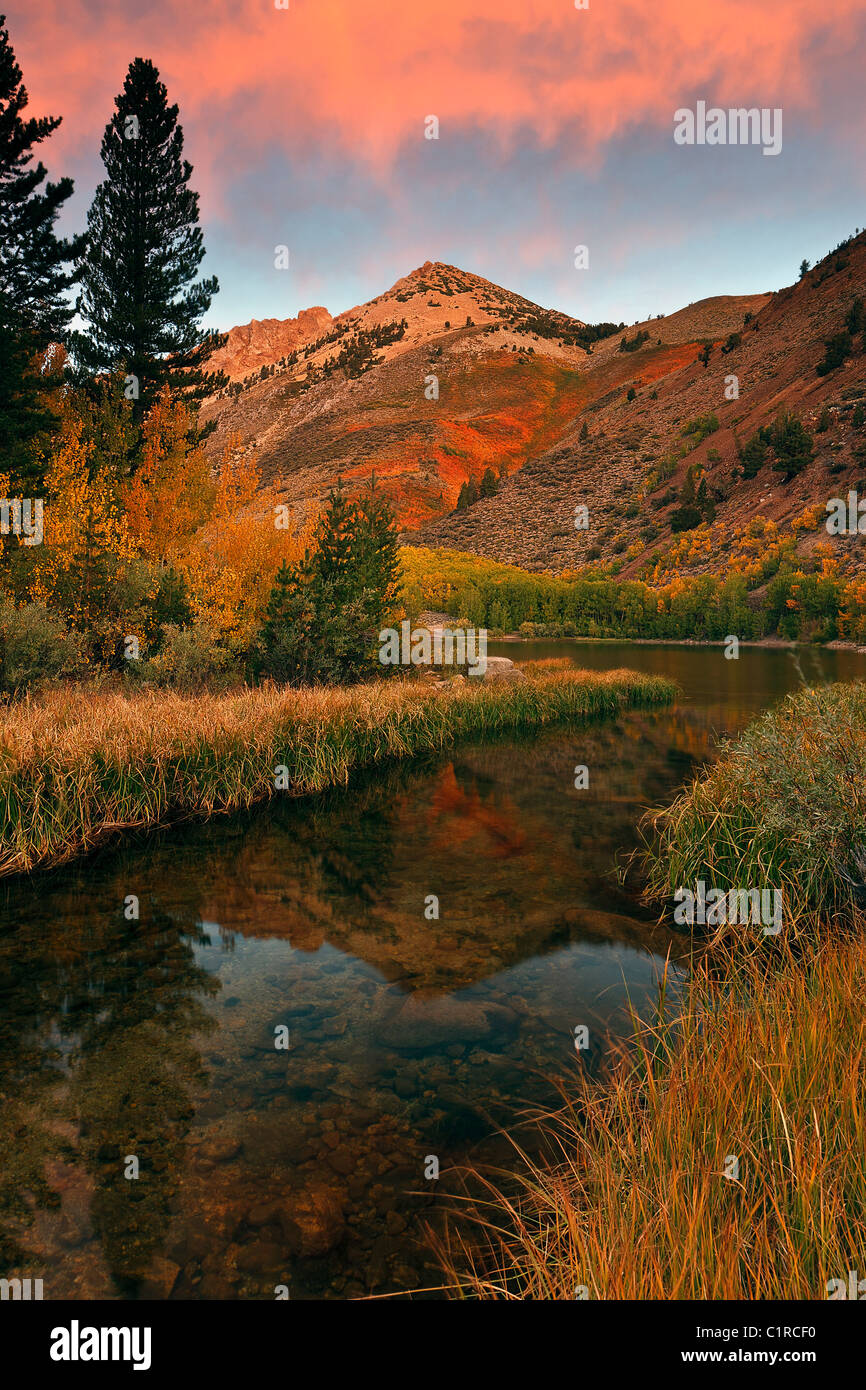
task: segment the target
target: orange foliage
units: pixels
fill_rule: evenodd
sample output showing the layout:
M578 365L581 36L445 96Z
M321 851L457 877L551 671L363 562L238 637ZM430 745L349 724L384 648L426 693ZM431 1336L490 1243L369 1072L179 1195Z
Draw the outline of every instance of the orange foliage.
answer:
M143 424L143 456L141 464L122 491L130 532L138 553L153 561L164 563L171 560L185 549L195 532L205 523L212 509L215 489L210 476L210 465L201 448L190 448L187 436L194 423L190 412L182 403L173 401L165 390L153 407Z

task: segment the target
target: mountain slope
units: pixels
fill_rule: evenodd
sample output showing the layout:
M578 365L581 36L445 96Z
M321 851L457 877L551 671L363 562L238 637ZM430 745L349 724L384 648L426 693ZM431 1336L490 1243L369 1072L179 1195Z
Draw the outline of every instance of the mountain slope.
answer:
M265 320L231 330L227 345L212 361L233 376L232 385L203 406L203 419L217 421L208 446L217 465L227 447L254 451L265 479L280 484L287 502L300 514L341 476L349 486L359 486L373 474L393 501L401 526L415 528L449 515L464 481L479 482L486 468L506 477L557 445L582 413L629 376L631 359L617 355L618 335L601 340L579 320L540 307L484 279L451 266L427 262L372 301L332 318L325 309L307 310L291 321ZM745 308L766 299L762 297L709 299L651 325L670 351L657 362L661 373L684 360L682 345L701 331L726 332L741 320Z
M665 319L638 325L650 335L634 352L620 353L618 341L599 344L588 370L593 394L562 439L502 484L498 494L404 537L405 542L470 551L533 569L567 570L590 563L614 563L624 578L642 575L657 581L673 574L725 570L733 550L755 553L797 523L796 547L802 552L827 541L825 502L856 487L866 497L866 432L858 423L857 401L866 399L866 362L862 330L853 335L853 353L839 366L820 376L816 369L825 356L825 342L842 331L855 299L866 296L866 233L839 247L795 285L757 300L741 314L745 301L731 300L729 307L740 319L713 317L711 300ZM793 478L774 468L772 453L754 477L744 477L739 449L784 411L795 412L813 438L814 460ZM670 525L682 503L688 467L704 475L716 515L713 524L675 535ZM834 548L850 567L861 568L862 537L834 537ZM699 342L671 343L671 326L675 336L712 327L708 365L699 360ZM702 428L687 434L688 422L715 416L719 426L701 440ZM575 529L575 506L588 506L589 528ZM739 398L725 399L732 375L738 379ZM810 519L799 521L806 508L815 511ZM737 334L728 344L726 330Z
M287 353L260 365L243 383L237 378L248 363L255 365L246 330L233 330L221 361L234 369L235 384L204 405L203 420L217 420L209 447L216 463L231 446L254 450L264 477L281 485L287 501L300 511L342 476L351 485L375 475L392 499L401 524L413 526L452 510L462 483L490 466L507 473L557 440L578 407L576 367L587 355L574 338L585 326L563 314L549 313L485 280L449 266L427 263L372 301L338 316L316 337L312 319L305 342L296 340L305 315L266 335L258 331L254 351L273 353L293 341Z

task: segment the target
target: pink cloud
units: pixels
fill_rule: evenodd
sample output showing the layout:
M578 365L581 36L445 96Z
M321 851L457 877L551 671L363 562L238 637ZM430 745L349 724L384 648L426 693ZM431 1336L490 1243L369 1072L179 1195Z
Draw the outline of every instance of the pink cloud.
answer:
M136 55L153 57L180 111L204 201L221 204L233 171L247 161L251 151L274 147L327 159L329 150L363 163L384 176L401 146L423 138L423 117L435 113L441 122L441 141L456 140L467 127L481 128L505 152L529 131L540 143L553 144L566 128L580 132L566 156L576 164L591 165L609 140L643 124L671 129L673 110L697 93L718 104L780 106L821 116L816 104L835 57L848 54L863 21L862 0L761 0L720 5L700 0L590 0L590 10L576 10L570 0L437 0L436 6L412 5L403 0L290 0L289 10L276 10L270 0L156 0L129 8L108 0L68 0L61 6L30 5L9 11L8 24L35 110L64 115L64 124L51 143L51 161L92 159L129 61Z

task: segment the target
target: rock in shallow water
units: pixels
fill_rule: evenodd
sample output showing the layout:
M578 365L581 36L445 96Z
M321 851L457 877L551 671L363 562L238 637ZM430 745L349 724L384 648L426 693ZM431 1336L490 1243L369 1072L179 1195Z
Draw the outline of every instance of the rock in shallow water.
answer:
M386 1015L375 1025L375 1037L380 1043L402 1050L420 1049L459 1042L471 1042L486 1038L494 1031L511 1025L515 1019L511 1010L496 1004L454 999L450 997L425 998L410 995L395 1012Z

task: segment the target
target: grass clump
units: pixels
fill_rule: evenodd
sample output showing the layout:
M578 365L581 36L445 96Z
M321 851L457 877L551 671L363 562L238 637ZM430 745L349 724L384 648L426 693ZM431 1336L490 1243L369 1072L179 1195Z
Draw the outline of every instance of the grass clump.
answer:
M449 1290L457 1296L489 1298L720 1299L824 1299L866 1266L866 1152L862 1142L866 1072L866 940L859 901L866 851L866 684L803 689L760 718L666 810L648 820L656 835L644 851L650 897L665 897L701 879L709 886L782 885L785 895L785 931L779 936L719 934L699 949L677 1006L665 1008L667 981L662 980L656 1021L634 1021L634 1037L599 1081L582 1071L559 1083L561 1106L531 1117L538 1144L513 1142L521 1160L518 1174L471 1172L466 1178L466 1203L438 1241Z
M637 1031L635 1044L603 1084L579 1075L563 1087L563 1108L537 1117L547 1143L547 1156L535 1160L520 1148L521 1173L516 1182L503 1173L473 1174L469 1204L439 1244L450 1288L457 1296L489 1298L718 1299L826 1299L829 1282L866 1267L866 1161L862 1144L866 1022L862 1007L866 945L861 939L779 961L768 978L767 962L751 956L745 990L742 959L736 962L737 989L717 981L718 960L698 971L675 1027L660 1023Z
M849 921L863 907L866 872L866 684L860 682L804 689L788 696L778 708L766 712L666 809L648 818L645 863L648 897L666 900L682 887L694 888L699 880L719 889L765 887L783 890L784 929L799 932L818 931L823 923Z
M432 690L421 682L391 681L340 689L265 687L224 695L204 693L193 698L149 690L133 696L85 691L59 692L11 705L3 712L0 739L0 875L63 862L91 848L118 830L151 827L172 818L230 812L277 794L277 768L282 789L299 795L346 783L353 770L437 750L465 738L615 714L630 706L668 703L677 691L671 681L623 670L603 673L574 671L513 683L470 682Z

